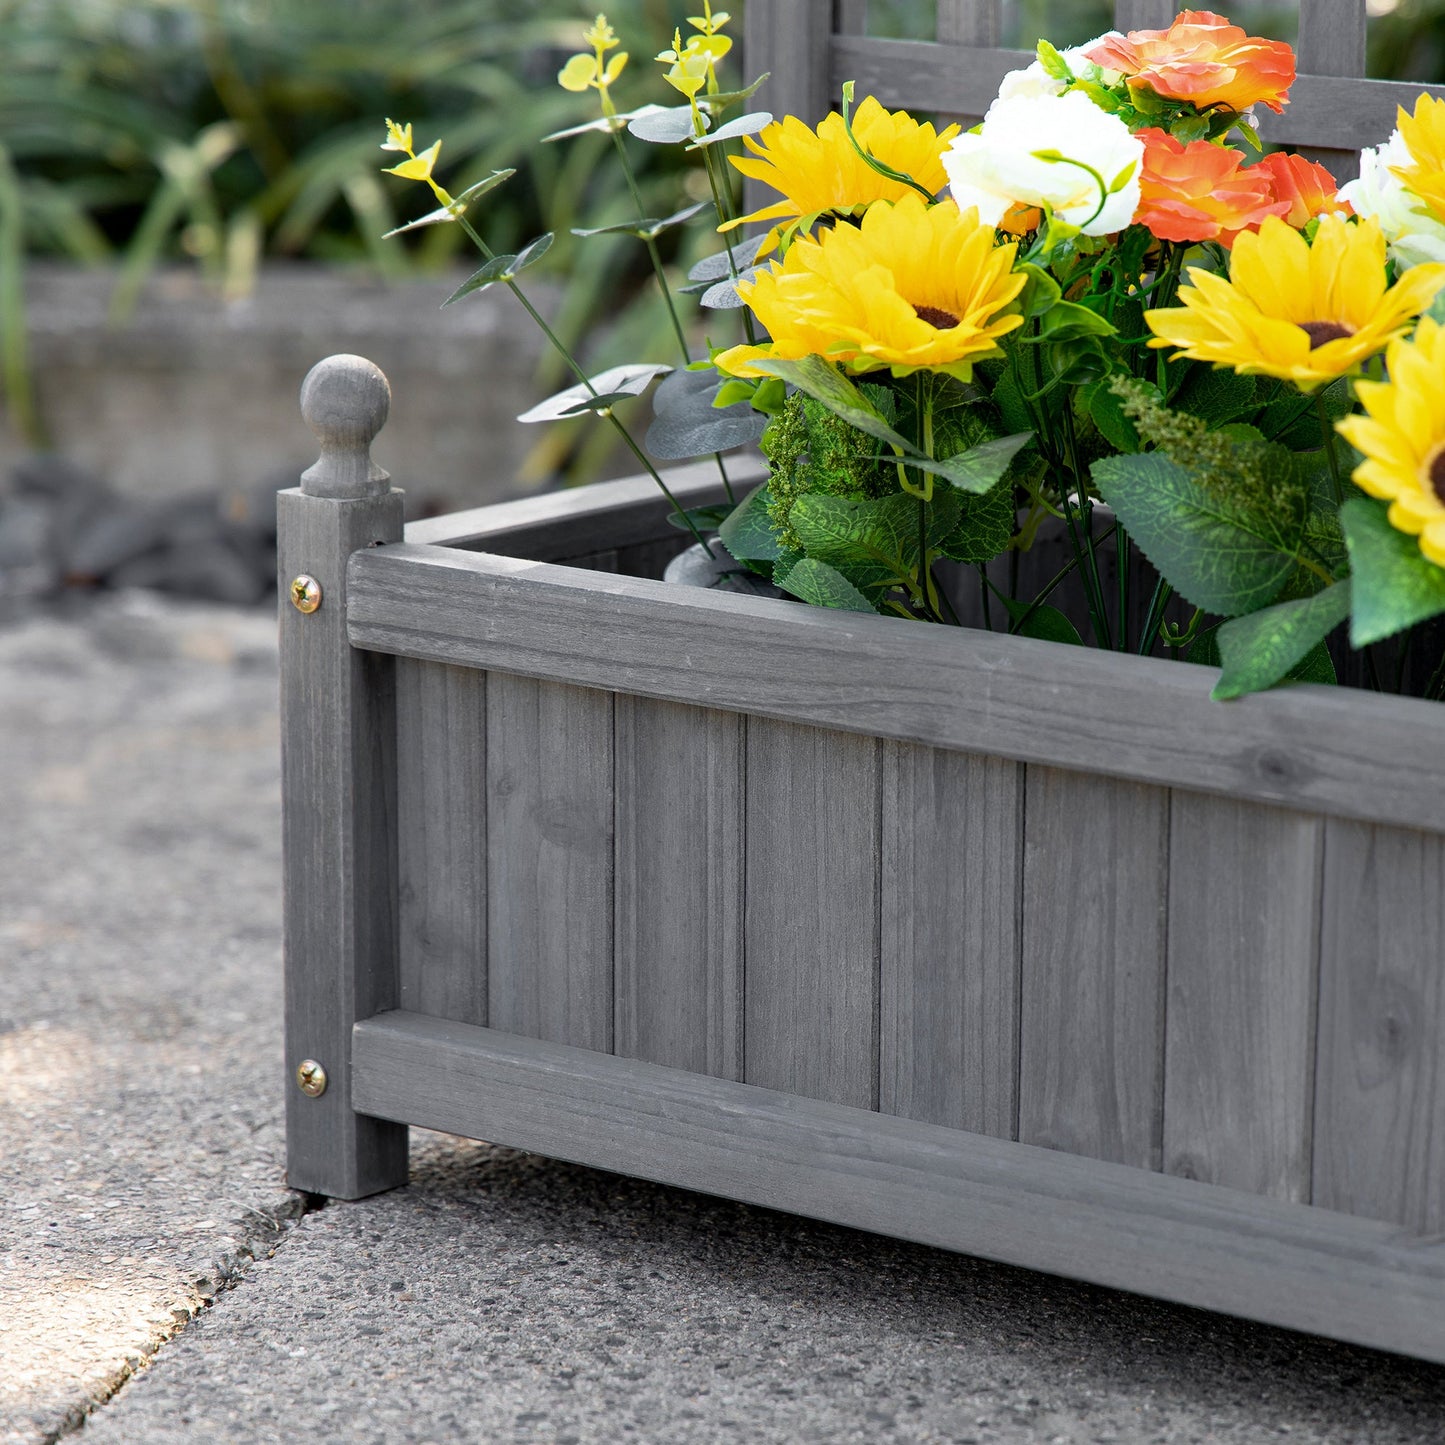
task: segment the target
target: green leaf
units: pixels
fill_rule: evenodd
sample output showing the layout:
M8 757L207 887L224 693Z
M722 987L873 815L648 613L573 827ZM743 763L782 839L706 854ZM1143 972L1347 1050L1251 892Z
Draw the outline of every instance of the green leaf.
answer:
M1025 263L1015 268L1028 278L1018 300L1022 314L1026 320L1046 313L1061 300L1062 292L1059 285L1047 271L1033 263Z
M657 144L670 144L691 140L694 134L694 121L691 106L663 107L635 117L628 123L628 131L638 139ZM712 124L705 110L699 113L705 130Z
M1311 597L1284 602L1226 622L1219 628L1218 641L1223 673L1211 696L1217 699L1231 699L1269 688L1289 675L1350 615L1351 581L1347 579L1328 587Z
M493 173L488 177L468 188L455 198L452 206L439 208L419 218L385 233L382 239L388 239L401 234L433 225L454 222L464 213L470 204L501 184L515 174L515 169L504 169Z
M835 366L822 357L814 355L795 360L763 358L752 363L754 369L765 372L795 386L848 424L906 454L912 454L914 450L909 442L892 428L853 382L841 374Z
M752 383L730 383L710 369L694 371L680 368L663 379L653 396L654 419L646 435L645 445L650 454L665 461L683 460L758 442L767 418L751 407ZM741 396L735 396L732 404L720 408L716 403L721 392L735 385L742 388Z
M1010 367L1005 367L992 387L991 398L998 408L1003 425L1014 433L1029 430L1034 424L1027 404Z
M700 104L709 114L719 115L732 105L752 97L770 77L771 72L766 72L742 89L697 97Z
M789 524L802 541L806 555L827 563L845 574L859 589L882 589L901 584L916 573L919 559L919 499L900 492L879 499L858 501L820 493L806 493L798 497L789 512ZM956 520L956 510L949 520Z
M649 104L634 110L610 116L603 116L541 137L541 143L550 143L594 132L605 133L622 129L634 120L669 108L655 104Z
M944 477L964 492L980 495L990 492L1003 477L1016 456L1033 438L1032 430L987 441L945 460L934 463L936 474Z
M1062 612L1047 604L1033 605L1011 599L1003 599L1014 626L1009 630L1016 635L1082 647L1083 642L1079 632Z
M610 234L630 234L641 240L654 240L668 230L685 223L703 211L712 208L712 201L701 201L684 208L665 218L644 218L615 223L597 228L572 228L571 233L581 239Z
M689 281L710 283L733 276L735 267L738 275L756 261L758 252L769 233L765 232L757 235L732 239L731 251L726 249L702 258L690 268L688 275Z
M590 378L587 384L576 384L540 402L516 419L520 422L530 424L569 418L591 411L609 408L618 402L641 395L656 377L672 371L671 366L648 363L636 363L611 368Z
M774 584L803 601L817 606L856 612L876 613L875 605L840 572L817 559L805 556L780 575L774 574Z
M1231 422L1252 413L1257 407L1257 385L1254 376L1236 374L1231 368L1218 369L1201 363L1196 363L1170 403L1173 409L1191 414L1213 425Z
M959 494L960 512L958 524L937 544L944 555L957 562L971 564L988 562L1005 550L1013 534L1016 518L1013 486L1001 484L981 495Z
M679 530L691 535L694 530L701 532L717 530L720 526L735 509L733 504L723 503L690 508L668 514L667 521Z
M1142 443L1134 424L1124 411L1123 400L1110 386L1110 377L1105 377L1086 391L1085 402L1090 416L1107 442L1123 453L1132 454L1141 451ZM1159 394L1157 388L1148 383L1140 383L1158 400Z
M1026 344L1052 344L1089 337L1109 337L1117 334L1116 327L1104 317L1084 306L1071 302L1058 301L1042 317L1039 336L1019 338Z
M1094 463L1091 474L1101 494L1155 567L1190 604L1229 617L1253 612L1275 600L1294 567L1303 533L1303 518L1260 516L1204 490L1187 470L1162 453L1108 458Z
M1339 514L1348 547L1354 581L1354 601L1351 632L1352 646L1361 648L1402 631L1415 624L1445 613L1445 567L1436 566L1420 552L1417 540L1389 525L1386 504L1370 499L1356 498L1347 501Z
M720 142L758 133L773 121L772 113L763 111L746 114L722 126L705 136L693 140L685 148L690 151L700 149Z
M528 244L519 254L495 256L474 273L441 304L445 308L469 295L482 291L495 284L510 282L519 274L542 259L553 244L554 233L546 233Z
M742 562L774 562L782 556L783 549L769 513L770 494L766 482L749 493L719 526L719 535L723 544L735 559Z

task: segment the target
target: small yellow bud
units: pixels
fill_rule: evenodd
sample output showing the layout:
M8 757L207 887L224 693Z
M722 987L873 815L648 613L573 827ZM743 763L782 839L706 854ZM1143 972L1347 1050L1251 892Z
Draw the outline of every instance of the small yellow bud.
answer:
M410 156L413 146L412 127L409 122L403 127L389 118L386 120L388 140L380 146L383 150L404 152Z
M600 55L620 44L612 27L607 21L605 14L598 13L594 25L584 32L584 39Z

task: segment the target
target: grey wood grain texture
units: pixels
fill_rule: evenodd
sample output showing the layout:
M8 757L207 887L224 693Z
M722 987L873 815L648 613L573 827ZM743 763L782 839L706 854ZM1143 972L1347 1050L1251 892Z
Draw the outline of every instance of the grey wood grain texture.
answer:
M750 1083L866 1108L876 1107L878 1086L879 758L875 740L750 718L746 730L745 1077Z
M599 550L593 550L563 558L557 559L559 564L596 572L617 573L619 569L619 550L614 548Z
M550 561L594 549L634 545L680 535L666 520L672 508L651 477L644 475L494 504L409 523L405 532L408 542L447 546ZM661 472L678 501L685 506L699 506L726 500L715 462L710 459ZM729 475L739 497L768 476L765 462L755 452L727 456Z
M741 1077L743 958L743 722L737 715L620 695L615 698L616 794L616 981L614 1052L733 1079Z
M1219 675L1212 669L961 629L942 628L455 550L406 545L372 550L352 558L349 615L352 644L376 650L554 679L891 738L1215 792L1436 831L1445 826L1445 714L1436 703L1300 685L1220 705L1207 696Z
M652 1065L507 1036L457 1023L395 1013L363 1022L355 1029L359 1100L370 1110L431 1127L975 1255L1445 1362L1445 1243L1404 1236L1396 1227L1144 1171Z
M1367 0L1305 0L1299 6L1299 33L1296 49L1300 72L1328 76L1363 77L1366 71Z
M880 1110L888 1113L1004 1138L1014 1138L1017 1126L1019 937L1023 788L1022 768L1009 761L886 742L882 751L880 1051Z
M1394 1222L1420 1234L1445 1235L1445 896L1445 840L1438 836L1331 820L1326 829L1321 979L1314 1134L1314 1202L1324 1207Z
M488 967L488 1017L494 1027L598 1050L611 1048L613 943L613 720L610 694L494 673L487 683Z
M691 539L683 534L674 532L673 536L619 548L617 571L628 576L660 579L668 563L691 543Z
M1114 11L1114 25L1116 29L1127 32L1132 30L1168 28L1180 8L1173 0L1115 0Z
M1163 1167L1170 1173L1297 1201L1309 1201L1323 819L1283 810L1176 791L1171 808Z
M399 938L398 966L400 1007L415 1012L483 1025L487 1020L486 674L475 670L397 659L398 874Z
M1165 941L1168 876L1169 797L1166 790L1058 769L1028 768L1024 853L1019 1138L1026 1142L1142 1168L1160 1168L1163 1088Z
M937 0L936 17L936 38L941 43L950 45L993 48L998 46L1001 32L1001 0Z
M1028 65L1034 56L1025 51L944 47L931 42L835 35L832 41L832 69L835 91L844 79L855 78L859 94L874 94L883 104L951 113L982 114L987 108L1006 72ZM1303 74L1292 88L1290 102L1281 116L1262 110L1257 117L1262 137L1271 143L1348 151L1385 142L1394 128L1397 106L1412 108L1421 91L1445 98L1445 86Z
M403 497L397 492L356 500L306 496L298 489L278 494L284 867L287 1177L292 1188L352 1199L407 1182L407 1130L352 1112L350 1037L353 1022L397 1002L395 966L395 800L394 661L376 654L354 651L347 640L347 558L352 551L401 537ZM304 616L287 600L291 578L312 575L322 587L321 609ZM305 1058L322 1063L330 1083L318 1099L301 1093L293 1074Z
M834 15L833 28L837 33L866 34L868 26L868 0L834 0Z
M743 58L745 71L753 78L766 71L771 77L756 94L755 104L779 117L791 115L814 127L836 103L837 91L830 84L827 42L833 28L833 0L750 0L744 10Z

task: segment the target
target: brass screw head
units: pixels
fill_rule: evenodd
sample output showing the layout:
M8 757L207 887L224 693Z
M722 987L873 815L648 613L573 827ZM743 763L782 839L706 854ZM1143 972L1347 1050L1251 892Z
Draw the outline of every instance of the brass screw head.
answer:
M305 1059L296 1068L296 1080L301 1091L312 1098L320 1097L326 1090L328 1083L327 1072L320 1063L311 1059Z
M293 579L290 585L290 599L294 607L303 614L311 614L318 610L322 602L322 590L318 581L309 575L303 574Z

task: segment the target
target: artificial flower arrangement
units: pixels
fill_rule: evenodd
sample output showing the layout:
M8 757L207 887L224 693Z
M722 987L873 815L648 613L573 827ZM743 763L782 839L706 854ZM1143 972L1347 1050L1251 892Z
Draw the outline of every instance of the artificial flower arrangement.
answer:
M1032 637L1085 640L1048 598L1065 581L1081 589L1089 640L1101 647L1221 664L1217 697L1234 697L1290 679L1335 680L1326 640L1345 625L1370 685L1444 699L1445 531L1445 102L1423 96L1386 145L1364 154L1360 179L1341 188L1324 167L1292 154L1262 154L1253 111L1286 106L1296 64L1288 45L1251 36L1211 11L1183 11L1167 30L1112 33L1063 53L1042 41L1034 64L1009 76L979 127L940 129L851 94L816 128L760 112L724 119L763 82L729 93L718 83L728 17L705 5L659 60L685 105L618 111L611 95L628 59L602 15L558 78L567 90L597 95L601 116L547 140L604 130L636 195L623 133L697 154L714 202L612 227L644 242L673 317L683 365L638 364L590 376L547 327L516 279L553 244L545 235L516 255L494 256L470 220L480 198L511 173L498 173L454 198L433 179L440 143L417 155L409 128L389 122L386 147L406 155L391 173L430 184L440 207L411 225L462 224L486 262L447 302L505 283L563 353L579 382L521 417L530 422L592 413L615 427L665 491L653 461L714 455L727 485L724 451L757 441L769 461L769 482L723 507L674 511L700 549L806 603L947 624L960 620L941 575L977 567L987 624ZM693 358L656 241L706 208L723 243L689 275L704 307L741 312L747 340ZM1027 551L1047 524L1067 539L1065 566L1032 597L1000 584L996 559ZM614 410L658 381L652 426L640 445ZM782 196L750 215L736 215L729 166ZM1142 576L1150 602L1131 608L1125 589Z

